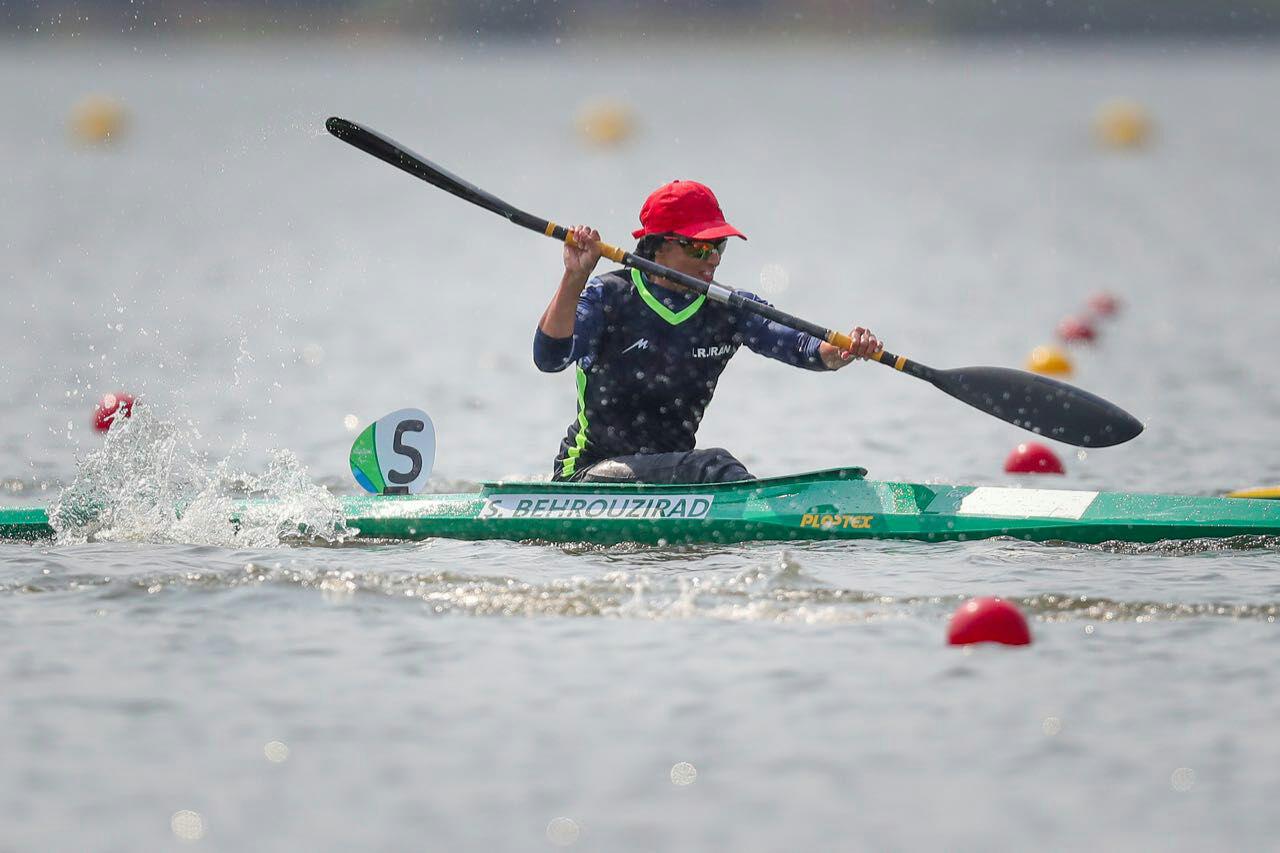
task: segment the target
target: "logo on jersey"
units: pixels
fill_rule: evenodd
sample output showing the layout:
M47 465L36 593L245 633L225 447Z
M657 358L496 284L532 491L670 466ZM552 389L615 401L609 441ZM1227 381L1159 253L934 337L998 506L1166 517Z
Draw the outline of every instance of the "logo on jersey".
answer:
M725 344L721 345L703 348L699 347L691 350L691 357L696 358L715 358L733 353L735 347L731 344Z
M645 338L639 339L622 351L623 355L634 349L641 350L648 350L650 346L649 341Z

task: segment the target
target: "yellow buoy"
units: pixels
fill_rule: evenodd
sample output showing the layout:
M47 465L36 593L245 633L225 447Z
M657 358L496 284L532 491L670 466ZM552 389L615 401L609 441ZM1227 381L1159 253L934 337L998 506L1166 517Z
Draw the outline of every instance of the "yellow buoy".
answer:
M1226 497L1235 498L1280 500L1280 486L1272 487L1260 487L1237 490L1228 493Z
M1103 104L1096 115L1094 125L1095 134L1102 144L1115 148L1131 148L1145 145L1149 140L1153 132L1152 122L1146 110L1140 105L1130 100L1118 99Z
M95 144L105 143L119 137L127 123L127 114L122 104L115 100L104 96L90 96L80 101L73 107L69 121L71 133L80 142Z
M1070 376L1073 372L1073 366L1069 358L1061 349L1051 346L1038 346L1031 353L1027 362L1027 369L1033 372L1045 375Z
M632 111L625 105L615 101L596 101L585 104L579 111L576 122L579 133L590 143L602 146L616 145L628 139L634 133L635 125Z

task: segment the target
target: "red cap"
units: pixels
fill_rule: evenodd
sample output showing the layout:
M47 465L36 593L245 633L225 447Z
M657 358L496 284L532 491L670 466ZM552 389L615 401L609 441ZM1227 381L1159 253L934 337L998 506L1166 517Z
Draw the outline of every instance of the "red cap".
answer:
M675 180L657 189L648 196L640 212L640 220L643 227L633 232L633 237L638 238L649 235L673 233L695 239L714 240L731 236L746 239L745 235L726 222L716 197L709 187L695 181Z

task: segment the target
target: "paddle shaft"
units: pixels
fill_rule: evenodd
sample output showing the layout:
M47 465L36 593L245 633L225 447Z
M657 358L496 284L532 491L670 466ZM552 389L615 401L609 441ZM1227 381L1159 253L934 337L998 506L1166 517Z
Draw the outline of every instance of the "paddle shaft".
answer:
M759 315L791 328L808 333L842 350L850 350L854 344L848 335L796 317L767 304L745 297L736 289L713 281L707 282L606 243L597 242L602 255L626 267L632 267L704 294L710 300ZM872 357L877 361L912 373L923 378L932 371L927 367L883 350ZM546 235L571 245L575 243L571 232L563 226L548 221L542 230Z
M741 310L750 312L814 336L842 350L850 350L854 344L847 334L796 317L767 304L745 297L736 289L713 281L709 282L673 269L601 241L596 244L602 255L628 268L635 268L651 275L671 281L706 295L708 299ZM511 221L571 245L576 245L569 228L515 210L520 218L510 217ZM932 382L936 371L926 366L886 351L882 350L870 357L885 365Z

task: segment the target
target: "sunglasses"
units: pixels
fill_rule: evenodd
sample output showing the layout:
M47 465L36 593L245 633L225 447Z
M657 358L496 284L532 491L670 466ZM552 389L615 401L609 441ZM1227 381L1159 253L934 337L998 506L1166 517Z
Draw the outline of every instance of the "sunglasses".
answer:
M698 260L706 260L713 252L722 257L728 243L728 238L713 241L695 240L679 237L666 237L666 241L678 243L688 257Z

